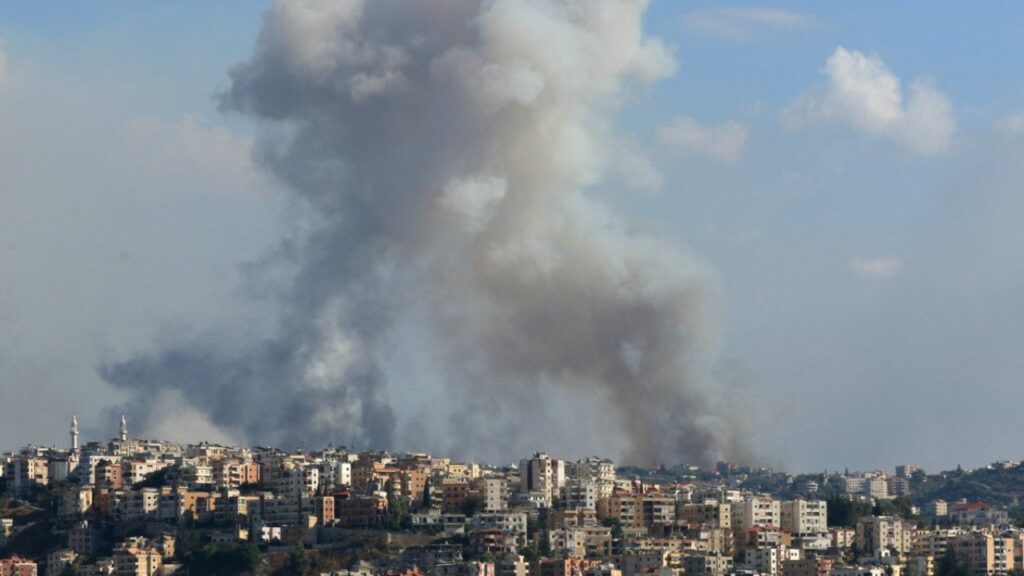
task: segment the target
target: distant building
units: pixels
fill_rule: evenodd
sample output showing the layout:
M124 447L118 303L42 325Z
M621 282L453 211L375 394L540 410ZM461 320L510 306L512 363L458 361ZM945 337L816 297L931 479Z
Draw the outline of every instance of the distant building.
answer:
M897 477L901 478L905 478L909 479L913 474L919 470L918 466L910 464L906 464L902 465L895 466L895 473Z
M925 516L937 518L947 517L948 513L948 505L946 501L939 499L935 499L925 504L922 511Z
M797 500L782 502L780 506L781 527L791 534L794 546L802 549L823 550L828 548L830 544L827 522L827 503L823 500L809 500L797 499Z
M779 501L769 497L750 497L741 502L732 503L732 528L737 532L750 530L755 527L762 526L781 526L781 505Z
M729 556L718 554L708 554L704 555L691 555L684 557L682 561L684 573L688 576L723 576L731 571L733 567L733 559Z
M35 562L27 559L16 557L0 559L0 576L38 576L38 568Z
M828 576L833 567L833 559L825 557L816 557L792 560L786 560L782 562L782 576Z
M913 531L913 525L907 521L897 517L889 516L870 516L859 519L856 530L856 546L861 553L867 555L874 555L881 550L891 550L900 554L907 554L910 550Z
M962 502L954 503L948 506L948 517L961 525L984 526L998 526L1007 524L1009 519L1007 511L997 509L992 504L980 502Z

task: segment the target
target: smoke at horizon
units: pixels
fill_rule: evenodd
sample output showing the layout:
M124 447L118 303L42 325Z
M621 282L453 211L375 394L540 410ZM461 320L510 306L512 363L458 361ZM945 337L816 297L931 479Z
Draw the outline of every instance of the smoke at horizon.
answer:
M258 443L297 446L331 442L388 449L404 443L391 399L397 391L437 403L448 438L433 440L465 455L490 451L509 458L532 446L555 446L566 426L582 430L590 453L614 445L623 461L641 463L746 458L745 440L719 373L715 271L682 248L631 228L587 192L608 181L616 163L638 160L615 139L612 117L629 89L672 75L675 65L667 46L641 30L646 2L635 0L478 2L466 0L409 3L376 0L372 2L276 2L268 12L252 58L231 71L231 86L221 97L222 110L255 119L261 129L257 159L286 185L308 215L299 238L268 263L294 270L274 334L231 344L204 338L174 344L154 353L102 366L105 380L135 393L132 408L140 421L159 420L160 406L142 400L169 391L230 436ZM412 321L430 339L419 343L445 393L440 399L409 381L388 381L396 333Z

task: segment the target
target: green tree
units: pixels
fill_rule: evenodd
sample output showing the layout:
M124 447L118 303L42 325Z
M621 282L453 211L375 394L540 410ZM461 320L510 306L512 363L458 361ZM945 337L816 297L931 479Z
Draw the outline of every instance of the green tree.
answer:
M254 573L260 564L261 554L259 550L253 543L237 543L223 546L208 545L188 553L183 563L189 574L206 574L222 576L230 576Z
M624 533L622 527L621 521L616 518L605 518L602 522L603 526L612 528L611 534L613 538L619 539L623 537Z
M395 531L409 530L412 527L411 516L404 499L400 497L389 498L388 509L388 530Z
M827 499L827 522L830 527L855 527L858 521L861 517L872 513L872 506L868 503L857 502L853 500L837 495Z
M312 565L312 561L307 550L300 544L293 549L289 554L289 561L284 573L287 576L304 576L309 572Z
M484 500L482 496L478 494L470 494L462 505L462 511L467 518L475 516L477 512L483 508Z
M524 559L528 562L532 562L540 557L539 551L535 547L531 546L528 546L521 549L522 554Z
M426 510L431 508L433 504L431 494L431 487L429 478L425 481L421 507Z
M957 557L955 553L949 551L941 558L936 569L936 576L970 576L968 569Z

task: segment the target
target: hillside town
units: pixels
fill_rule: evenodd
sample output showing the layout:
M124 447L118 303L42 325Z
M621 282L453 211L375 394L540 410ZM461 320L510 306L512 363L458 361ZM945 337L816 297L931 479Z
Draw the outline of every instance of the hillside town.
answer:
M30 446L0 456L0 576L148 576L170 574L316 574L346 576L965 576L1024 574L1024 539L1013 482L1021 463L997 462L978 472L952 471L933 475L908 464L886 471L791 474L721 462L711 470L688 465L648 469L620 467L600 456L567 461L541 451L501 467L418 453L394 453L329 447L313 452L200 444L187 445L131 438L123 415L116 439L79 445L78 421L72 419L66 448ZM974 495L983 489L990 499L942 499L941 494ZM1012 483L997 490L997 479Z

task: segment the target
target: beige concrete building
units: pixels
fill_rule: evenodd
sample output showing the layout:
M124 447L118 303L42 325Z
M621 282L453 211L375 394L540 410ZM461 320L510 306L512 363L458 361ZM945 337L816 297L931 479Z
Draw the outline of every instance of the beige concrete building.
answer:
M732 528L732 517L731 512L732 508L730 504L714 501L702 503L685 503L680 506L678 517L688 524L693 524L707 526L711 528L719 528L728 530Z
M857 548L863 555L875 555L880 549L888 549L900 554L906 554L910 551L914 529L911 523L900 518L889 516L870 516L860 519L857 525L855 542Z
M113 557L116 576L158 576L163 562L163 555L159 549L144 539L138 538L132 538L116 548Z
M684 557L682 561L684 573L688 576L723 576L732 570L733 564L733 559L728 556L717 554L709 554L705 555L693 555Z
M833 566L833 559L824 557L816 557L791 560L786 560L782 562L781 572L782 576L828 576Z
M741 502L732 503L732 529L737 532L750 530L755 527L762 526L781 526L781 506L779 501L765 496L749 497Z
M827 522L827 503L823 500L808 500L799 499L795 500L782 502L780 506L781 527L791 534L794 546L802 549L823 550L828 548L830 544Z
M1018 547L1021 539L1008 536L997 535L986 532L975 531L963 534L949 541L949 550L955 551L957 558L964 563L969 571L976 576L1005 574L1017 567L1016 559L1019 555Z

